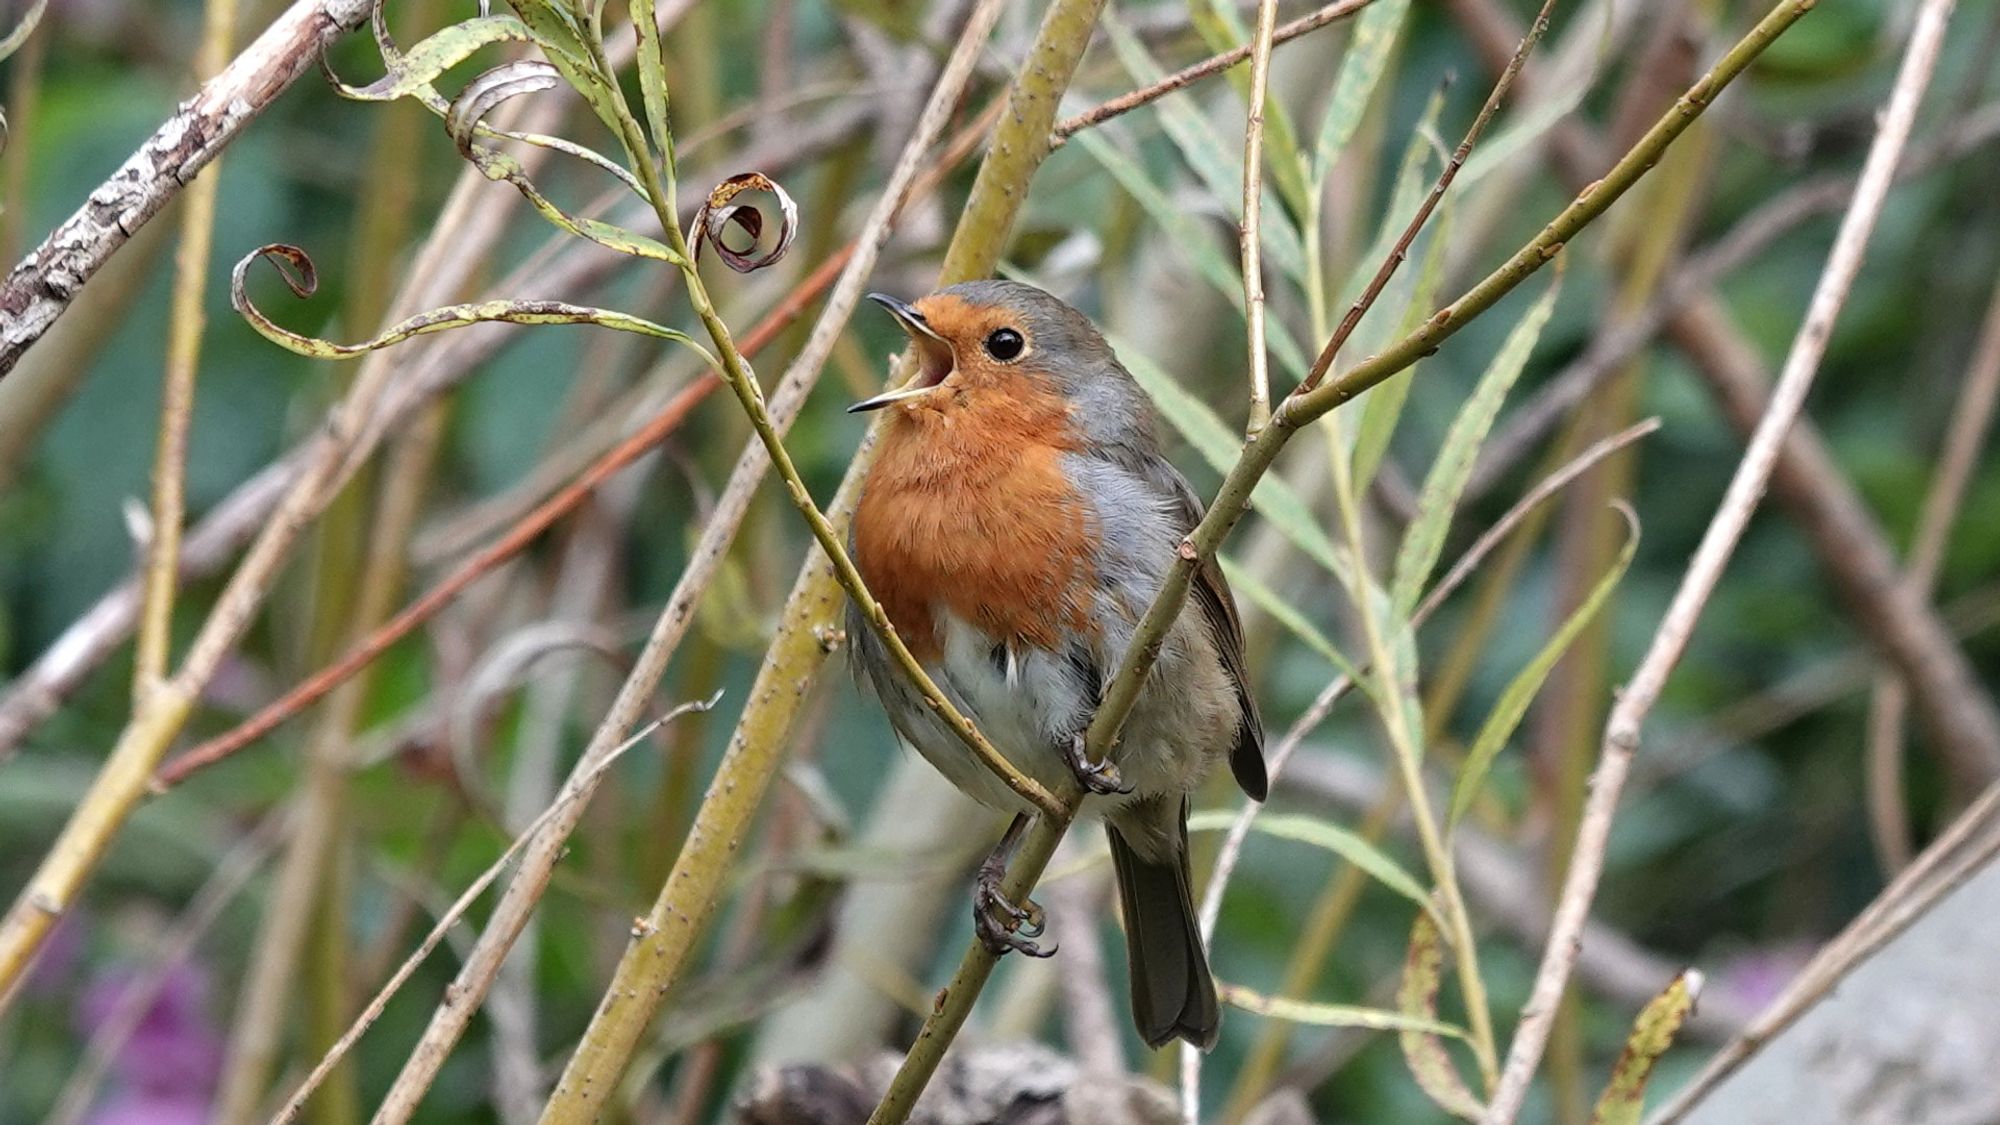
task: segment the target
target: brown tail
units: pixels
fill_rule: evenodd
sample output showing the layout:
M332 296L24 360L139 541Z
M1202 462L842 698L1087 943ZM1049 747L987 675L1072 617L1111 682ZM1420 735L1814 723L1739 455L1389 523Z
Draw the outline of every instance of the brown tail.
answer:
M1138 1031L1148 1045L1157 1048L1178 1037L1204 1050L1213 1047L1219 1034L1220 1017L1216 989L1208 967L1191 895L1186 828L1186 801L1181 802L1178 844L1171 858L1163 862L1148 861L1128 845L1115 827L1107 826L1127 938L1133 1015Z

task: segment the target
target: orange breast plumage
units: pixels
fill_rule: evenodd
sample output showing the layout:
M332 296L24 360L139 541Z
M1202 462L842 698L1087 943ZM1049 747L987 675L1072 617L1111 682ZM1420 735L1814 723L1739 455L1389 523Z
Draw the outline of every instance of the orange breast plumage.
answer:
M1064 457L1078 446L1063 403L1024 373L1002 384L946 389L956 400L944 411L913 404L889 420L854 519L854 545L856 566L915 655L926 662L937 659L940 643L938 611L946 611L1001 643L1059 651L1067 636L1090 635L1096 560L1095 516L1063 471Z

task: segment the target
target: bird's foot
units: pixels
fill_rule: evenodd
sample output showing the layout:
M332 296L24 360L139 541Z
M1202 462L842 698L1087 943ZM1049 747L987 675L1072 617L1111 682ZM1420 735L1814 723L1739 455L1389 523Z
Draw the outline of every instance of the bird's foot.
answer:
M1006 872L1004 860L998 862L990 859L980 865L975 882L973 913L976 934L987 950L997 957L1014 950L1038 959L1053 956L1054 946L1045 949L1033 940L1045 932L1045 915L1043 909L1030 898L1018 906L1006 897L1001 884Z
M1108 757L1101 761L1094 762L1089 759L1084 736L1077 733L1064 751L1064 759L1078 780L1088 792L1099 795L1126 794L1133 792L1133 787L1124 781L1121 773Z

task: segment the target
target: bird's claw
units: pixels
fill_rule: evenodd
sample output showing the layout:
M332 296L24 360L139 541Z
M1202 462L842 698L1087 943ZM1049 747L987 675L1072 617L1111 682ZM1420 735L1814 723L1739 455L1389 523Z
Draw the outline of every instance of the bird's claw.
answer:
M1014 950L1031 957L1044 958L1054 955L1054 946L1045 949L1033 940L1045 932L1046 916L1040 905L1029 899L1018 906L1007 898L1000 885L1005 873L1004 866L983 863L976 879L973 916L977 936L988 951L998 957Z
M1128 794L1134 791L1132 786L1124 781L1121 772L1108 758L1094 762L1089 759L1083 736L1077 735L1070 742L1064 755L1066 762L1078 780L1088 792L1099 795Z

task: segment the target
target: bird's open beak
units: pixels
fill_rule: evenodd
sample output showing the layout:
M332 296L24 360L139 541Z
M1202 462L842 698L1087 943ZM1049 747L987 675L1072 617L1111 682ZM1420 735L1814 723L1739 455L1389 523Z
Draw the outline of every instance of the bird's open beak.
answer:
M909 304L884 294L872 293L867 297L885 307L909 336L919 361L917 374L904 386L856 403L847 409L851 413L869 411L923 394L941 384L955 367L955 356L948 342L932 330L921 313Z

